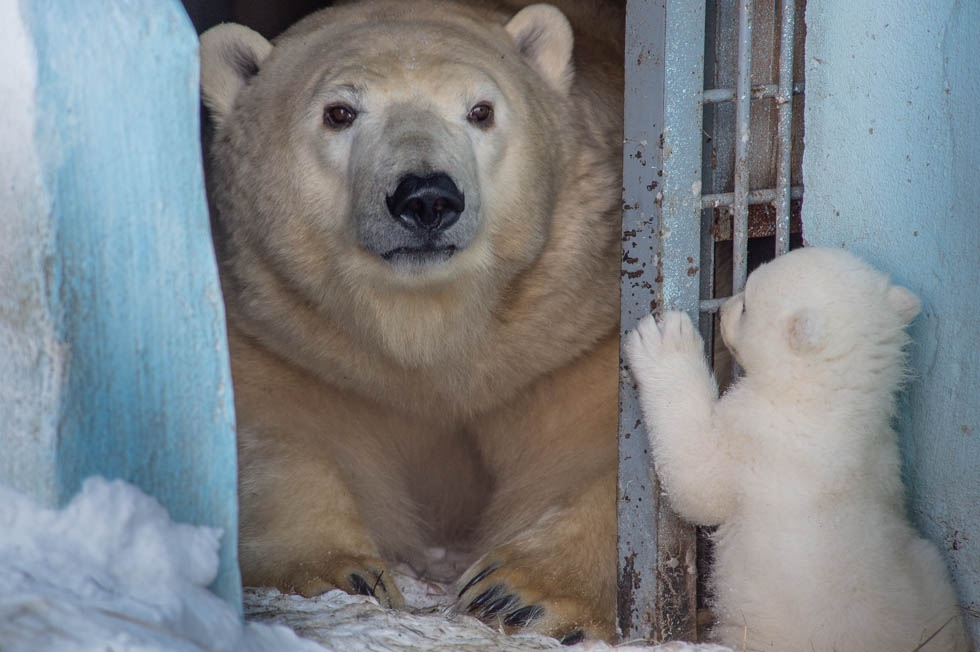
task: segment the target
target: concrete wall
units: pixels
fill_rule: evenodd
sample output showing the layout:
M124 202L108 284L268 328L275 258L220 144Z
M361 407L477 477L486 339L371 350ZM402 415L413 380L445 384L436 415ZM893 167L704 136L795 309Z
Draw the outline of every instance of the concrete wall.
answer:
M236 465L233 410L223 308L210 236L200 154L197 38L189 20L177 0L95 0L79 3L51 0L0 0L0 183L0 481L53 505L67 502L89 474L126 479L164 503L174 519L223 529L222 569L213 589L240 606L237 548Z
M859 2L850 0L809 0L806 16L806 92L803 220L807 243L843 247L858 253L919 294L925 307L911 329L915 342L910 361L915 376L904 399L900 430L913 518L924 533L941 546L953 572L975 641L980 641L980 211L977 192L980 179L980 4L974 0Z

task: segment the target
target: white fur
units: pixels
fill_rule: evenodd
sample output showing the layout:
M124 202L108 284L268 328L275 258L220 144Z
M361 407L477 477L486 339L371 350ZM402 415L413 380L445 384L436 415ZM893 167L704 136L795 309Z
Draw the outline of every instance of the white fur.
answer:
M204 103L210 111L215 124L219 124L231 113L235 99L247 80L242 65L253 65L256 69L272 50L272 44L256 32L244 26L230 23L223 23L208 30L200 39L201 78L202 98Z
M904 377L905 327L919 311L918 298L842 250L807 248L786 255L752 273L744 293L730 299L722 309L722 334L746 373L721 399L705 361L701 337L685 313L667 312L660 325L647 316L628 337L625 350L637 382L658 473L678 514L700 525L718 525L712 585L713 638L738 650L775 650L781 652L893 652L970 650L947 571L936 547L920 537L906 519L897 442L891 425L896 395Z
M517 13L507 24L506 28L530 63L547 81L563 94L567 94L572 81L573 71L572 59L574 38L572 29L564 14L554 6L546 4L535 4L526 7Z

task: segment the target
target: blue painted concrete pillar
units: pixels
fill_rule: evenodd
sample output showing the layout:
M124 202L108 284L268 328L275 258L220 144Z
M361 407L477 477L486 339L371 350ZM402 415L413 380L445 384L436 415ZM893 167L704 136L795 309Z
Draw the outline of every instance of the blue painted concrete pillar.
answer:
M910 328L914 340L910 361L913 377L904 396L900 432L911 511L919 528L941 548L953 573L975 644L980 645L980 310L980 206L976 200L980 173L980 39L980 4L975 0L938 0L916 3L856 3L850 0L824 0L806 5L806 88L803 220L808 243L844 247L860 254L921 296L924 310Z
M0 77L0 341L0 480L53 505L67 502L89 474L126 479L163 502L175 520L219 527L224 531L220 573L212 588L231 603L241 605L236 548L237 521L234 417L223 308L210 238L199 143L197 36L177 0L102 0L86 2L0 0L0 49L5 61Z

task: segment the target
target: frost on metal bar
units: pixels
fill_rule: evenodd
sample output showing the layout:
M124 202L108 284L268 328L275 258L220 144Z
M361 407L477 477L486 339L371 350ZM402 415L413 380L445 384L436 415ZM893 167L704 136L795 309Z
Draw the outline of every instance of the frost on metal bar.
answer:
M697 323L700 285L702 162L701 154L703 99L705 3L675 2L667 2L665 74L664 136L662 157L664 181L661 217L662 308L685 311ZM658 533L658 607L661 618L661 640L697 640L697 576L696 531L665 507L659 511L661 528Z
M770 203L779 200L779 195L782 189L760 189L747 192L747 205L754 205ZM701 202L703 209L716 208L724 206L729 207L734 205L735 201L734 193L715 193L717 194L702 195ZM803 190L801 186L786 187L790 198L795 200L803 198Z
M793 0L753 7L752 0L709 0L701 4L672 0L629 0L627 4L622 293L622 333L628 332L642 316L668 309L683 310L699 321L710 354L715 314L727 298L716 295L742 291L748 272L749 238L775 237L777 255L789 249L791 201L803 198L803 187L791 186L793 131L792 97L803 93L803 84L793 80L794 21L797 8ZM694 529L681 523L670 511L651 468L647 440L629 370L621 366L619 517L619 626L622 639L693 640L697 637L697 550ZM731 240L732 261L715 257L716 242Z
M738 36L737 73L735 91L735 145L733 219L733 264L732 283L733 293L739 293L744 286L747 274L747 248L749 169L748 153L750 137L750 126L753 0L741 0L738 9Z
M783 96L788 96L778 84L765 84L752 86L750 92L750 100L756 100ZM705 104L714 104L734 101L736 94L735 89L730 88L705 89L703 98ZM800 84L791 84L791 91L793 95L798 95L803 93L803 86ZM790 33L790 39L792 39L792 31ZM792 48L792 40L790 42L790 48ZM790 56L792 53L792 49L790 49Z
M777 198L774 204L776 210L775 233L775 255L781 255L789 252L790 228L790 203L792 128L793 56L795 17L794 0L781 0L781 15L779 61L779 92L776 98L778 117L777 135L779 151L776 186Z
M660 268L659 250L661 164L660 136L663 128L663 69L665 14L662 3L631 0L627 6L625 69L623 256L621 283L621 333L625 334L645 315L658 308ZM621 361L620 374L619 470L618 489L618 594L617 624L620 637L625 640L652 637L657 630L657 514L661 500L652 473L646 435L634 385L629 372Z
M700 3L629 1L627 7L622 301L622 333L629 331L641 317L664 308L682 309L697 317L699 286L701 187L701 114L703 79L704 4ZM629 371L623 367L621 371L619 511L619 596L618 623L622 639L691 640L696 639L696 576L694 531L670 512L651 467L646 435Z

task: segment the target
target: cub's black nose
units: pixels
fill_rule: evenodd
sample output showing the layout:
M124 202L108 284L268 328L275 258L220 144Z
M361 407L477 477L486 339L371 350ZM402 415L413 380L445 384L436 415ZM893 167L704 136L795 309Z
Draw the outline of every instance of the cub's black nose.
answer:
M437 173L422 177L412 174L405 175L400 181L394 193L385 199L389 212L394 218L410 228L431 231L446 230L456 222L465 207L464 196L450 177L444 173Z

